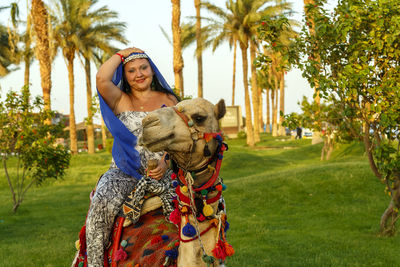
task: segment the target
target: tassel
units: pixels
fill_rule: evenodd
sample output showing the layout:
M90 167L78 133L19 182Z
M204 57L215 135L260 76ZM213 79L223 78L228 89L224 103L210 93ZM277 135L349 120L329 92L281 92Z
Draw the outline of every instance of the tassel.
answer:
M180 189L182 193L187 193L188 191L188 190L187 186L182 186Z
M204 215L202 214L200 214L197 218L198 221L201 222L202 222L206 219Z
M127 259L127 254L121 247L120 249L116 251L114 258L114 261L123 261Z
M222 240L218 240L218 241L215 247L212 251L213 254L215 258L222 259L220 260L225 260L225 259L227 255L225 251L225 245Z
M215 258L211 256L204 254L202 257L203 262L204 262L208 265L206 266L210 266L211 263L212 265L215 261Z
M233 247L231 246L233 245L231 245L226 242L224 243L225 247L225 251L227 256L232 256L235 252Z
M80 249L80 251L79 249L81 255L84 255L86 251L86 225L84 225L81 229L80 234L79 232Z
M161 236L158 236L154 237L151 241L151 245L158 243L163 240Z
M178 255L178 250L175 248L174 248L170 250L166 250L165 253L166 256L172 259L177 259Z
M75 243L75 247L78 252L80 249L80 240L77 240Z
M128 243L127 240L122 240L120 244L121 246L121 247L125 248L126 247Z
M224 231L227 232L229 229L230 225L226 220L225 225Z
M218 191L222 191L223 187L221 184L219 184L215 186L215 189Z
M178 208L174 209L169 216L169 220L174 224L176 225L180 225L181 220L181 216L180 212Z
M182 233L187 237L194 237L196 235L196 231L194 227L188 222L184 227L183 226Z
M214 212L213 208L209 205L205 203L207 202L204 202L205 204L203 208L203 212L204 216L208 217L211 216Z

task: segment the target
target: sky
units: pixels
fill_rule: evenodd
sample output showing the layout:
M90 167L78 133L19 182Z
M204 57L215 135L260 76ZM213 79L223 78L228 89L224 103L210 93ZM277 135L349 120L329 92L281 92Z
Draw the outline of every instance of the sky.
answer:
M126 47L134 46L143 49L152 59L169 84L174 86L173 61L173 48L161 31L160 26L172 37L171 24L171 15L172 5L170 0L116 0L110 1L100 0L96 7L107 5L110 10L116 11L119 15L119 20L126 23L125 35L129 42ZM222 45L213 52L209 50L203 52L203 97L215 104L223 98L228 106L232 104L233 49L227 43ZM52 75L51 108L65 114L69 114L69 97L68 74L66 64L60 52L53 64ZM287 73L285 80L286 87L285 92L285 113L300 112L298 102L305 96L311 100L313 92L308 83L302 76L300 70L294 69ZM195 43L183 51L184 67L183 71L184 77L184 89L185 95L197 96L197 62L194 54ZM76 123L82 122L87 115L86 106L86 89L84 71L80 61L75 59L75 109ZM19 90L23 84L24 76L24 68L22 64L19 69L0 79L1 92L2 100L9 89ZM235 105L240 105L244 115L244 91L240 50L238 48L236 66L236 82ZM33 95L42 95L40 84L40 74L38 64L36 60L31 66L30 89ZM181 21L186 21L196 14L193 0L181 0ZM303 14L303 0L289 0L292 4L294 14L293 18L301 22ZM17 0L20 6L20 17L26 16L26 0ZM9 12L3 11L0 15L0 20L4 25L8 23ZM92 84L95 89L96 66L92 66ZM212 0L211 3L224 7L225 0ZM1 6L6 5L14 1L2 1ZM202 10L201 16L207 16Z

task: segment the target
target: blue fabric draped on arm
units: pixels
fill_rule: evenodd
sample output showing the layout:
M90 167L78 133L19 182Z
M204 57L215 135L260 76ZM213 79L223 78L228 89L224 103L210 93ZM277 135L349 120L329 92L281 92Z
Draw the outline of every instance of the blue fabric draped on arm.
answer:
M104 100L98 90L97 91L99 97L101 113L104 121L108 129L114 138L112 153L113 158L117 166L125 173L139 180L143 177L138 171L141 163L139 154L135 147L137 143L137 137L132 133L129 130L115 115L111 109ZM170 87L167 83L164 78L148 55L147 58L154 73L162 87L168 91L175 95ZM122 84L123 66L122 61L113 75L112 82L121 89ZM134 54L141 54L139 53L131 53Z

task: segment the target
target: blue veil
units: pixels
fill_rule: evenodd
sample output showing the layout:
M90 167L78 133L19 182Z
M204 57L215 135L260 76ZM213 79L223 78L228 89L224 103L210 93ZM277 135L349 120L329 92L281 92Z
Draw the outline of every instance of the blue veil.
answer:
M97 91L99 97L101 113L104 121L108 129L114 138L112 153L113 158L117 166L125 173L139 180L143 177L138 171L141 163L139 154L135 147L137 143L137 137L129 131L129 130L115 115L111 109L104 100L98 90ZM146 55L151 67L161 86L175 96L173 91L168 84L151 59ZM112 80L113 83L122 90L123 76L123 63L121 62L114 73ZM141 54L139 53L131 53L134 54Z

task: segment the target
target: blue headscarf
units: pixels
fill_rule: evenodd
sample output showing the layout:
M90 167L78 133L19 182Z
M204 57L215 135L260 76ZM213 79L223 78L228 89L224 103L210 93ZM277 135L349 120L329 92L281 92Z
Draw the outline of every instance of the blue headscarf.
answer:
M135 147L137 143L137 137L132 133L129 130L115 115L111 109L104 100L98 90L97 91L99 97L101 113L104 121L108 129L114 138L112 152L113 159L118 167L120 169L125 173L140 180L142 176L138 171L141 163L139 154ZM155 75L162 87L175 96L174 93L156 66L149 57L145 54ZM122 90L123 78L123 63L121 62L114 73L112 80L113 83ZM141 54L139 53L132 53L130 56L134 54Z

